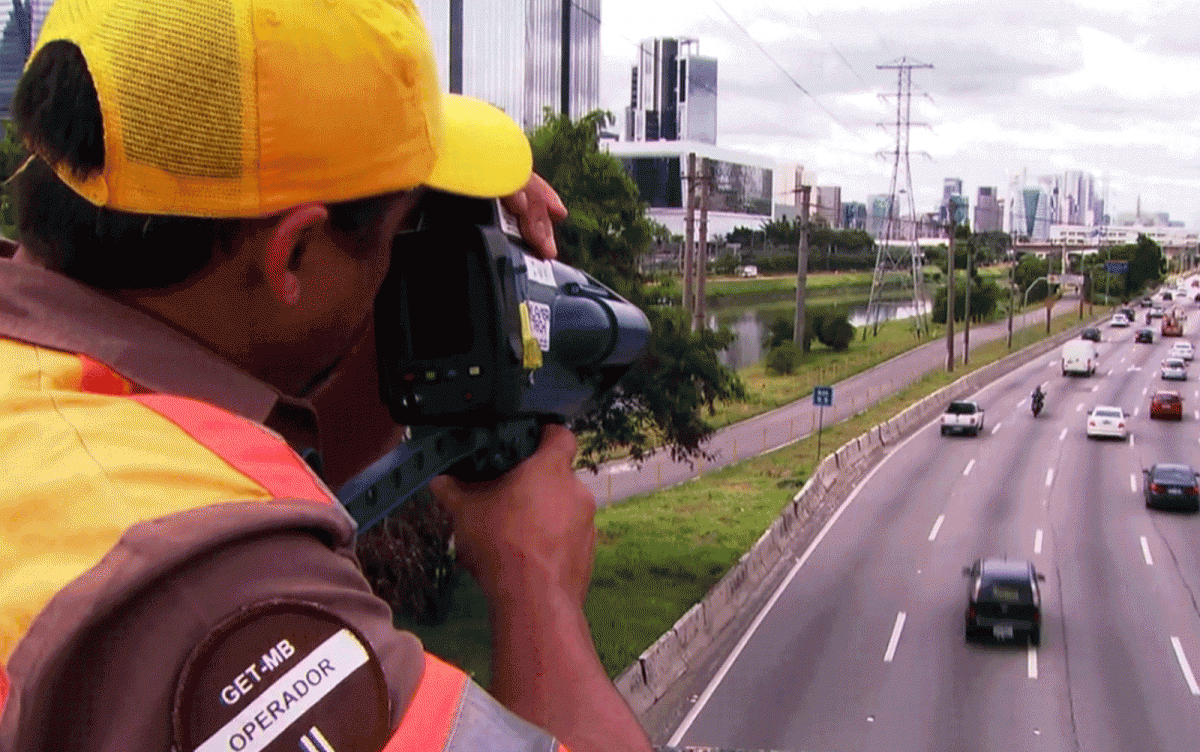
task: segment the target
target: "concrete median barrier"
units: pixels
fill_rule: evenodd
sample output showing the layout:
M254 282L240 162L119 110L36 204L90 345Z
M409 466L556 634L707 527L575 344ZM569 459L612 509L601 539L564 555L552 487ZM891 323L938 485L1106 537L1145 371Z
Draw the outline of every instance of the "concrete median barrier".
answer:
M641 660L635 661L614 679L614 685L629 704L635 714L640 715L650 708L657 699L653 691L646 683Z
M673 628L661 636L655 643L642 654L640 658L647 687L653 692L655 699L658 699L675 680L682 676L687 667L683 657L683 649L676 632Z

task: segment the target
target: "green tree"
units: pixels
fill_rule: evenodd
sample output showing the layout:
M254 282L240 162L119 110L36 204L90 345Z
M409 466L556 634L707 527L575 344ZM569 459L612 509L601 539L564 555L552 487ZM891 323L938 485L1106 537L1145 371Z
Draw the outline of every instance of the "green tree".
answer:
M15 127L11 120L4 121L5 135L3 142L0 142L0 180L7 181L25 161L27 157L27 151L17 137ZM11 191L6 185L0 197L0 233L9 238L17 239L15 208L12 197Z
M1025 254L1019 261L1014 271L1014 281L1017 291L1017 304L1020 305L1028 288L1028 301L1037 301L1044 300L1047 295L1047 286L1044 281L1030 289L1030 285L1040 277L1048 275L1048 261L1033 254Z
M706 457L702 444L714 431L704 412L711 414L717 401L744 397L744 386L736 374L722 365L717 354L733 340L729 331L715 332L705 329L693 333L687 315L679 309L649 305L643 278L637 272L637 258L647 252L655 232L634 183L618 160L599 149L598 131L613 121L611 113L597 110L576 121L548 113L544 123L531 134L535 170L556 189L569 210L568 218L555 229L562 261L583 269L645 310L653 331L644 358L629 371L619 384L601 398L593 411L575 421L573 427L580 434L581 462L593 468L609 451L623 449L638 461L662 445L676 459Z

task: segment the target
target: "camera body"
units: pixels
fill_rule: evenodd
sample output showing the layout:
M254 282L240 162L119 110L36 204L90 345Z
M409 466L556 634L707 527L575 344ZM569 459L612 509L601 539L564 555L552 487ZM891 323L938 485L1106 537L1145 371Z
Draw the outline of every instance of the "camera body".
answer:
M339 490L339 495L364 530L438 474L445 471L468 480L497 477L534 452L545 422L565 422L580 414L593 399L614 385L642 353L651 332L645 313L586 273L557 261L538 259L529 253L512 218L497 200L476 199L431 191L421 200L418 229L399 235L394 242L392 267L375 300L375 328L381 398L395 421L410 428L410 440Z

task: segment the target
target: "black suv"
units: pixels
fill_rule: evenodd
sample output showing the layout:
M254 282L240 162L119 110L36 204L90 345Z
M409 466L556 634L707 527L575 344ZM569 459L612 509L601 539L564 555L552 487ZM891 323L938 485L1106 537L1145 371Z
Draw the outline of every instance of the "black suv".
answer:
M1023 633L1031 645L1039 646L1041 627L1041 601L1038 583L1046 578L1029 561L988 558L976 560L971 566L963 568L963 573L968 579L968 603L965 614L965 639L970 642L986 635L997 640L1010 640Z
M1080 339L1091 340L1097 342L1101 342L1101 334L1100 329L1093 327L1083 329L1080 335Z

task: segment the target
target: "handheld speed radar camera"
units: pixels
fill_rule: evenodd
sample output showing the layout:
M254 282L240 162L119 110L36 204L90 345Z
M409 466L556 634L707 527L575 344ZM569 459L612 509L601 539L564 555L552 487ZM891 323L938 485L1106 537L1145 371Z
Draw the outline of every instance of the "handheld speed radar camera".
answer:
M338 489L338 496L364 532L440 473L448 472L467 481L498 477L535 451L545 422L564 422L581 414L590 402L613 386L639 357L651 332L644 312L584 272L559 262L538 259L527 253L515 221L496 200L474 199L431 191L422 199L418 229L395 238L391 269L375 301L375 325L381 396L393 419L409 428L409 440Z

